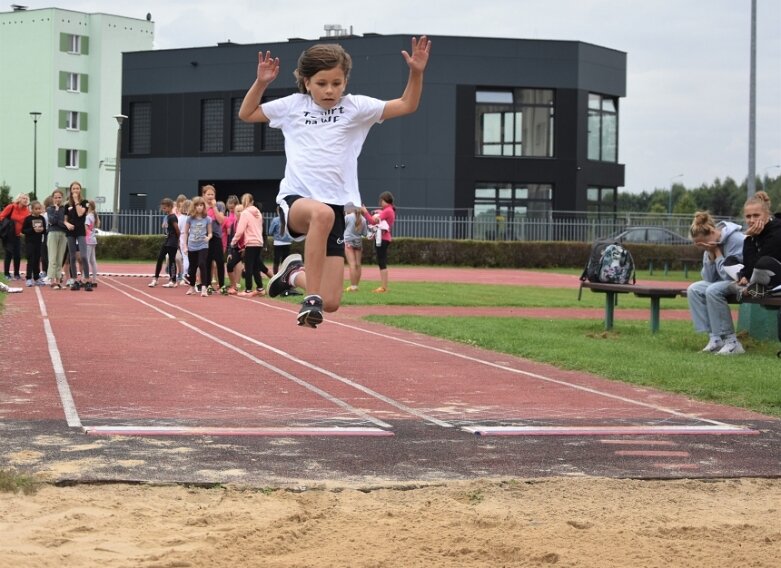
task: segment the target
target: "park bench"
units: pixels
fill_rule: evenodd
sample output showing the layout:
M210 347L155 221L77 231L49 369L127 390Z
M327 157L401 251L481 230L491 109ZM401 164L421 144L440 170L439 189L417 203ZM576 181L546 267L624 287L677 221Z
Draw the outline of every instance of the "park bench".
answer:
M702 257L687 257L674 260L667 258L661 258L651 257L647 259L648 263L648 270L650 275L654 275L654 270L660 266L663 266L664 275L667 276L674 262L680 263L684 272L684 278L688 279L690 269L691 270L695 270L702 264Z
M637 297L650 299L650 325L652 333L656 333L659 329L660 319L660 302L662 298L674 298L686 294L686 288L651 286L645 286L633 284L616 284L593 282L581 282L581 288L587 288L593 292L605 294L605 330L613 329L614 310L619 294L633 293Z

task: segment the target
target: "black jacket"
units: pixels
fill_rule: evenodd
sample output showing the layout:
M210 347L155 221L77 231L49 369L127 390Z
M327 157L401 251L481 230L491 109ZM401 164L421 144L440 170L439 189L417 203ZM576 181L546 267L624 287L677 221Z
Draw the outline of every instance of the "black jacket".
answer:
M65 206L60 206L58 210L52 205L47 208L47 214L49 226L49 231L67 233L67 228L64 223L65 219L65 213L66 211Z
M743 260L744 268L740 271L739 276L750 279L757 261L764 256L769 256L781 261L781 213L776 213L774 217L766 224L762 232L756 236L747 236L744 241L743 248Z

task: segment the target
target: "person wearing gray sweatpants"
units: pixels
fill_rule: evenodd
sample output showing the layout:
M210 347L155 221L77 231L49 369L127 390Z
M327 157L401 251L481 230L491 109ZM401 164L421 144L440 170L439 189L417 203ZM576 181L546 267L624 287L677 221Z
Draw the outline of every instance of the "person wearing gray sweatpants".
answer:
M724 221L716 223L708 212L698 212L690 229L691 238L695 245L703 250L703 266L701 272L702 280L689 285L687 292L687 297L695 331L709 334L709 340L702 352L724 355L734 355L744 353L744 349L737 338L731 312L727 298L736 292L735 282L724 269L726 259L733 263L742 261L744 236L739 225Z

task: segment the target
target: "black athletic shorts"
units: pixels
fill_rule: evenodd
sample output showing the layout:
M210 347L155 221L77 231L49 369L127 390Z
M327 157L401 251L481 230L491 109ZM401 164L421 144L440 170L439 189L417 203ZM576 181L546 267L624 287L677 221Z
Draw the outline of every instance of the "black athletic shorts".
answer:
M344 236L345 226L344 207L340 205L326 204L334 211L335 219L327 240L326 251L326 256L336 256L344 258ZM285 203L286 201L288 212L295 201L302 198L302 196L293 195L284 197ZM305 235L293 231L288 225L287 230L295 240ZM285 224L289 220L285 218Z

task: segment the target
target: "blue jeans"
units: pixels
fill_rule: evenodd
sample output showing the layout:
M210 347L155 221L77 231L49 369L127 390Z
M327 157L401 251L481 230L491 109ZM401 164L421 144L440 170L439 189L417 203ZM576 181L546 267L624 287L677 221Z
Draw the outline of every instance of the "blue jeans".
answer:
M733 281L719 281L715 282L699 281L688 286L687 295L690 311L696 332L706 332L723 337L735 333L731 310L727 301L727 297L736 293L737 287Z

